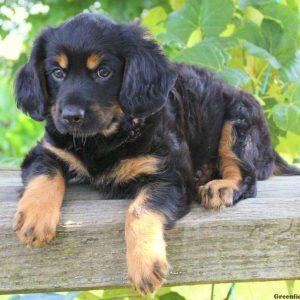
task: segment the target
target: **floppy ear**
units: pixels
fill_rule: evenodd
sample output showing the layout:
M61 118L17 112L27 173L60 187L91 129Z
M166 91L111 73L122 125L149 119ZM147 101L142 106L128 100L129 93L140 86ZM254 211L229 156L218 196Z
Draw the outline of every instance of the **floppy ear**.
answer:
M42 121L44 118L45 109L46 93L44 86L45 84L45 80L42 65L42 61L45 55L44 50L45 41L44 36L46 33L46 31L35 40L29 60L27 64L20 69L15 80L15 96L18 109L19 108L25 113L30 115L34 120Z
M175 73L171 68L171 66L163 54L158 44L148 38L145 38L145 32L139 27L131 25L122 25L121 34L122 52L125 59L125 68L123 78L123 82L120 94L120 103L124 112L134 117L146 117L160 110L166 102L169 93L176 79Z

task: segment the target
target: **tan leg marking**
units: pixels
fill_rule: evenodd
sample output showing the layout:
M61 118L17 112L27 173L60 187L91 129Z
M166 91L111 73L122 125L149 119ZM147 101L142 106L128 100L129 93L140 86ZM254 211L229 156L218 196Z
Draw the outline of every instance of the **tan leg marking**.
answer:
M67 69L68 65L68 58L65 53L62 53L54 57L54 59L62 69Z
M51 152L57 156L62 160L68 164L70 170L78 173L78 175L89 177L89 174L86 168L81 161L72 154L69 152L63 149L58 148L45 141L42 144L43 147Z
M100 55L96 53L92 53L87 59L86 64L87 68L91 70L95 70L101 63L103 59Z
M126 256L129 279L134 287L140 291L144 295L155 292L161 285L168 272L168 264L166 256L166 244L164 238L164 225L165 217L158 212L147 211L143 204L147 201L149 191L144 188L139 194L133 203L129 207L126 218L125 233L127 252Z
M201 198L201 205L209 209L219 209L233 204L233 191L239 189L239 184L242 179L242 175L238 163L239 160L236 156L232 150L232 145L235 143L232 129L233 125L231 121L226 121L223 127L219 145L220 167L220 172L223 179L218 180L214 180L209 182L203 186L200 186L199 191Z
M40 246L54 238L56 234L56 229L58 225L60 217L60 208L63 200L65 189L65 184L63 176L58 171L54 176L50 177L45 175L41 175L31 180L28 185L18 205L17 211L14 217L13 227L21 241L30 246Z

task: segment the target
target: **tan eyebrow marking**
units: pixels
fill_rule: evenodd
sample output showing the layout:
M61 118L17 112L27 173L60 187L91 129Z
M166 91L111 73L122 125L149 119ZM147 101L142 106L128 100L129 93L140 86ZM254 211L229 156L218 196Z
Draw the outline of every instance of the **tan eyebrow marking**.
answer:
M99 66L103 59L99 54L93 53L87 58L87 60L86 65L88 69L93 70L97 68Z
M58 63L61 68L66 69L68 66L68 59L66 55L67 54L62 53L54 57L54 60Z

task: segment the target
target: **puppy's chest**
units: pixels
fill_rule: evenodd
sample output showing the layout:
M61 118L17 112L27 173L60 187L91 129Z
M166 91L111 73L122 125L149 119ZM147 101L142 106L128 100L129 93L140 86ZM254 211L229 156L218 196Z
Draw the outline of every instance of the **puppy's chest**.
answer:
M71 160L67 161L68 174L71 181L87 181L99 187L110 186L116 187L119 186L124 186L135 180L145 176L152 176L158 173L161 168L161 159L155 156L149 154L132 156L127 156L119 157L118 154L108 155L101 157L91 153L88 154L79 152L70 154L74 157L74 161Z

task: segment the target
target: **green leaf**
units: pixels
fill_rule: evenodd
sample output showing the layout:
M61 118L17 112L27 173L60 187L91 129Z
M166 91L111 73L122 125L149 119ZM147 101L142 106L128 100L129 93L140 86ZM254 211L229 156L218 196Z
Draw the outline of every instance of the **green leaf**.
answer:
M218 72L217 73L219 77L220 77L228 83L232 85L237 86L243 85L249 82L250 78L249 77L243 70L232 68L225 68L225 69Z
M286 82L293 83L299 83L300 81L300 50L298 50L293 60L289 65L282 68L279 72L281 79Z
M267 49L268 47L270 53L272 53L274 48L280 43L283 35L283 30L281 22L280 22L276 20L267 19L263 18L261 25L261 31L265 38L267 43Z
M271 19L266 19L264 18L261 25L261 29L267 43L267 47L265 49L274 56L275 56L278 61L283 65L290 63L293 59L295 55L296 47L296 37L289 36L284 30L283 25L280 21Z
M244 9L248 6L253 5L263 5L265 4L274 2L274 0L238 0L238 3L241 8Z
M266 39L269 43L268 51L284 66L290 64L294 59L297 48L297 36L299 27L299 23L298 18L294 11L287 6L275 3L271 3L258 7L259 11L264 15L264 19L262 25L262 30Z
M79 300L99 300L99 297L93 294L92 292L88 291L83 291L85 292L81 292L77 298Z
M252 55L263 57L268 60L276 69L291 64L294 59L297 46L297 42L296 42L299 23L296 14L289 8L287 6L276 3L270 3L263 5L257 5L256 7L263 17L260 26L250 21L246 20L242 28L238 30L235 34L236 37L243 39L260 48L264 49L264 51L256 49L253 49L249 51ZM244 44L249 47L252 48L250 44Z
M164 21L167 17L167 15L163 7L159 6L158 6L149 10L143 18L141 24L147 27L151 30L152 34L155 35L159 33L160 32L164 31L164 26L163 28L162 21Z
M294 290L295 280L287 280L286 283L289 294L293 294Z
M291 163L295 160L299 159L300 155L300 135L295 134L291 132L287 132L285 136L278 136L278 144L275 149L279 152L279 153L284 154L285 158L289 158L289 159ZM291 284L290 286L287 285L288 294L293 294L292 292L290 293L289 290L291 288Z
M281 65L276 58L272 55L266 50L260 47L259 47L252 43L247 41L244 41L242 45L251 55L263 58L267 60L275 69L277 69L281 68Z
M163 33L159 33L156 37L156 39L160 42L164 44L170 44L174 43L183 46L180 38L179 38L175 35L171 33L167 32L161 32Z
M234 35L237 38L245 40L257 46L262 48L266 48L266 42L264 37L261 31L259 26L258 26L253 22L248 20L247 19L242 28L237 31Z
M187 48L179 52L174 58L175 61L182 62L194 65L198 65L202 67L206 67L215 70L222 70L225 65L228 61L230 57L228 53L223 49L218 46L213 40L208 39L201 42L190 48Z
M176 292L170 292L168 293L163 295L159 297L159 300L185 300L185 298L178 293Z
M295 85L291 92L290 101L293 103L298 103L300 106L300 84L296 85Z
M300 102L298 103L282 104L278 104L273 107L272 111L272 115L275 123L279 128L283 130L290 131L296 134L300 134Z
M169 0L171 7L173 10L177 10L181 8L184 4L185 0Z
M233 5L231 0L187 0L185 4L181 10L171 13L166 23L167 31L175 35L180 39L182 43L186 44L192 32L193 32L199 28L201 28L204 37L217 36L223 31L231 20L233 13Z
M299 21L297 15L287 6L278 4L273 2L274 3L271 3L257 7L260 12L267 18L273 20L275 20L281 22L284 32L292 37L296 38L299 27Z

